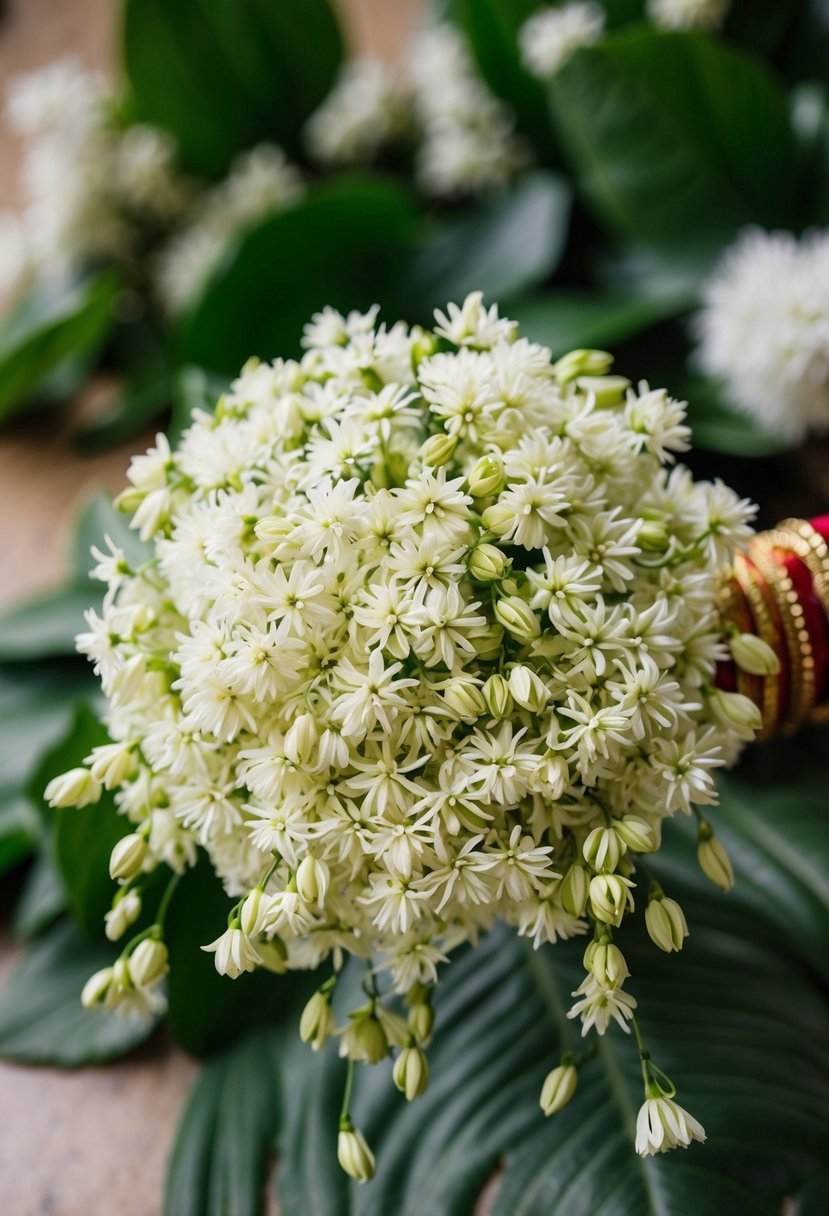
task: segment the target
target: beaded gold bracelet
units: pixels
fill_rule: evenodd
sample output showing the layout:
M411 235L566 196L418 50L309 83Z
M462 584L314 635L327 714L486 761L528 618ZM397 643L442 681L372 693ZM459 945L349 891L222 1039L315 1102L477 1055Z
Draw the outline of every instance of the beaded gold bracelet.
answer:
M775 601L785 637L788 654L789 694L782 725L785 733L792 733L805 721L814 704L816 679L815 664L810 635L805 622L805 616L792 580L782 564L773 557L774 549L788 549L784 537L773 531L755 536L749 544L749 554L766 582Z
M758 580L759 571L753 568L744 554L736 554L734 574L748 604L754 627L758 635L774 652L781 666L787 663L786 645L772 609ZM778 729L781 709L780 680L778 674L762 678L760 706L763 720L763 727L757 738L763 741L773 736Z

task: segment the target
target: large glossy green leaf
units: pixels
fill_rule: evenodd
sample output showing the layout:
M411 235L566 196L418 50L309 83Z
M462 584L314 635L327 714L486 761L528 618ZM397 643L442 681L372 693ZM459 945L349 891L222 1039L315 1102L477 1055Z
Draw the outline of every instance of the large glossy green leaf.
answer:
M482 290L488 299L502 302L543 282L557 267L566 245L570 210L570 191L565 181L552 173L536 172L526 176L514 189L482 204L472 213L449 223L415 255L411 288L412 306L420 317L429 318L431 308L445 306L448 301L460 301L471 291Z
M28 946L22 960L8 979L0 995L0 1057L20 1063L57 1065L68 1068L105 1061L122 1055L145 1040L154 1027L101 1010L87 1011L80 1005L80 994L85 981L98 969L111 963L117 952L115 946L90 946L69 921L63 921Z
M509 316L518 321L522 335L550 347L555 358L577 348L611 348L642 332L676 311L677 305L670 299L655 299L596 291L591 293L554 289L511 302L507 311Z
M300 3L265 0L123 0L123 56L130 88L132 117L167 129L176 137L184 164L191 170L211 176L221 174L235 154L262 141L276 142L296 154L302 125L330 89L342 56L341 37L327 0L304 0Z
M33 860L25 880L14 914L13 929L16 936L26 939L37 936L66 910L68 905L66 891L59 871L52 855L52 849L45 843Z
M118 289L118 278L107 271L95 277L54 288L38 286L25 295L0 325L0 420L6 418L27 403L66 363L94 356L114 322L112 305Z
M685 1216L718 1216L723 1210L768 1214L779 1212L783 1196L817 1170L829 1144L826 1116L827 1080L819 1071L829 1059L826 1001L796 963L758 935L754 919L714 896L702 903L675 886L691 918L692 936L681 958L654 958L653 947L640 939L624 941L646 1038L657 1061L679 1082L681 1099L706 1124L708 1143L668 1157L643 1161L633 1151L633 1127L642 1092L637 1059L629 1039L612 1030L600 1043L597 1058L584 1069L578 1093L568 1110L546 1123L536 1108L541 1080L562 1049L576 1046L573 1028L564 1015L579 977L579 947L561 946L539 953L500 930L448 969L437 1006L439 1028L431 1051L432 1081L427 1096L407 1106L391 1086L388 1066L360 1074L353 1117L378 1155L377 1177L363 1189L346 1185L331 1166L343 1069L332 1050L292 1081L291 1099L301 1128L283 1145L278 1181L283 1214L292 1216L440 1212L445 1216L468 1216L491 1175L505 1163L493 1208L497 1216L544 1216L563 1210L570 1216Z
M274 1147L278 1123L278 1067L273 1036L266 1033L253 1034L206 1065L194 1085L179 1124L174 1150L169 1160L164 1209L165 1216L258 1216L262 1209L266 1183L266 1167Z
M768 226L790 223L795 193L793 138L782 91L756 60L704 36L629 28L577 53L556 77L550 94L559 132L582 194L598 217L615 233L656 250L671 260L690 261L712 257L740 226L753 222Z
M302 204L251 229L213 277L185 325L181 345L182 360L219 372L235 374L250 355L265 357L297 355L303 326L314 313L327 305L346 310L385 304L392 320L409 262L414 228L414 213L408 198L389 184L371 179L347 178L322 186Z

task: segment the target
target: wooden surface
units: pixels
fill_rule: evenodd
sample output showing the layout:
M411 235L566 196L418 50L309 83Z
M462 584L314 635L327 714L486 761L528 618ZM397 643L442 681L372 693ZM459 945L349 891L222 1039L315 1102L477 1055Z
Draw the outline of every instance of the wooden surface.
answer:
M165 1162L178 1114L197 1066L162 1036L125 1061L70 1073L0 1064L0 1216L156 1216L160 1213ZM120 489L131 452L147 445L138 441L99 457L81 457L71 447L71 433L81 415L101 404L108 387L98 384L73 410L16 423L0 433L0 605L12 602L22 594L53 584L61 574L68 523L78 504L97 488ZM115 0L6 0L0 19L0 93L11 75L66 54L76 54L89 66L109 66L114 30ZM391 57L407 35L422 6L421 0L338 0L350 30L352 45ZM0 123L0 210L14 206L17 198L17 147ZM8 936L0 939L0 982L14 961L15 948Z

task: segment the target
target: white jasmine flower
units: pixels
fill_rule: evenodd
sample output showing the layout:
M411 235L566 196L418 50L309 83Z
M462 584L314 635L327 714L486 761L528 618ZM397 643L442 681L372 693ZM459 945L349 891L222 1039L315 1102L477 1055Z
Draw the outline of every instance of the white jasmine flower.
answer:
M726 254L706 289L704 307L697 321L700 343L698 350L699 363L708 374L722 380L730 402L764 426L795 442L802 441L809 432L822 433L829 430L829 232L814 231L799 239L786 232L767 233L754 229L744 233Z
M630 1029L629 1023L637 1004L636 1000L617 986L610 988L601 987L592 974L587 976L580 986L571 995L579 997L567 1014L568 1018L580 1018L582 1022L582 1036L586 1035L593 1026L600 1035L606 1032L612 1019L628 1034Z
M551 80L576 50L594 44L603 34L606 14L600 5L589 0L572 0L558 7L541 9L524 22L519 33L519 46L523 62L528 71L541 80Z
M655 25L668 29L697 29L716 30L722 25L729 7L730 0L648 0L647 7L648 16Z
M705 1142L706 1136L703 1127L685 1110L670 1098L659 1092L658 1096L648 1096L637 1114L635 1147L637 1152L643 1156L668 1151L676 1147L687 1148L692 1141Z
M512 118L505 106L494 97L476 71L470 54L459 31L448 23L435 26L423 32L414 42L409 55L409 67L414 114L422 133L416 159L416 172L420 185L426 193L440 197L479 193L505 185L529 160L529 154L522 140L514 133Z
M305 139L312 156L321 163L329 165L349 165L368 162L405 127L406 120L405 105L398 92L390 69L380 60L366 57L347 60L334 87L306 124Z
M250 940L237 924L231 926L212 943L202 947L203 951L214 953L215 970L220 974L235 978L244 972L253 971L262 960Z

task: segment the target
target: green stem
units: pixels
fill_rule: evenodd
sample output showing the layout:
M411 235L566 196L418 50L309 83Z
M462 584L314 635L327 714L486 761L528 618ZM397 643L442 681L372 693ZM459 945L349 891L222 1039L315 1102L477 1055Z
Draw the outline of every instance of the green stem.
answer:
M158 928L163 929L164 923L172 897L181 878L181 874L174 874L169 881L160 902L156 919L156 924Z
M347 1067L346 1081L341 1109L339 1119L339 1131L350 1130L351 1124L349 1111L354 1079L355 1065L353 1060L349 1059Z

